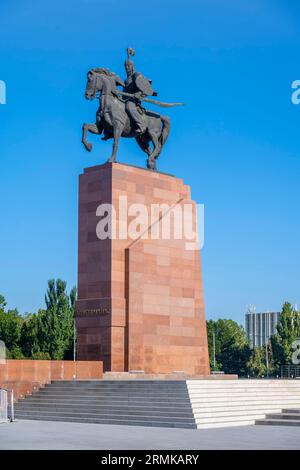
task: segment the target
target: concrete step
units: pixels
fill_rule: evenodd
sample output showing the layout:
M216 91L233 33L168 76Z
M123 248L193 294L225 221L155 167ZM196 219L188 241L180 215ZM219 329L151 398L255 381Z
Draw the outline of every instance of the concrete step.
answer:
M67 384L63 382L61 383L53 383L46 386L46 389L50 387L54 389L101 389L105 390L109 389L116 390L122 389L121 390L127 389L130 390L143 390L147 391L158 390L186 390L186 385L183 383L164 385L160 384L151 386L150 384L134 384L136 383L128 384L105 384L104 382L100 383L81 385L83 384L73 384L75 383Z
M295 426L299 427L300 425L300 421L298 420L294 420L274 419L258 419L255 421L255 425L267 425L286 426Z
M63 412L61 413L68 412L74 413L81 412L97 415L112 414L120 413L119 414L141 415L154 416L163 416L172 418L173 417L194 419L194 414L190 411L179 411L175 409L169 409L159 408L155 409L147 408L137 409L134 407L106 407L98 406L80 407L75 407L72 405L62 405L56 406L45 404L47 405L33 405L23 404L23 405L15 407L15 412L39 412L48 411Z
M76 393L81 393L83 390L87 392L93 392L106 393L110 392L115 393L143 393L147 394L172 393L186 393L188 388L183 386L177 387L126 387L117 387L109 386L110 387L97 386L99 385L82 387L74 386L55 386L47 385L46 387L39 390L43 391L52 390L58 392L58 393L68 391Z
M145 385L150 384L154 384L158 386L174 385L183 384L187 383L185 379L179 380L156 380L152 379L130 380L79 380L55 380L50 383L53 384L75 384L79 386L89 384L103 384L103 386L120 384L122 386L127 384L137 386L144 384Z
M220 413L224 411L228 411L228 412L232 411L239 410L243 412L251 411L252 409L263 410L270 409L274 410L277 409L281 411L282 407L282 404L277 402L270 403L266 402L262 404L258 403L253 403L249 405L241 405L233 403L229 404L223 404L218 406L214 406L210 403L204 406L198 406L200 407L194 406L193 411L195 416L201 412L213 413L215 414ZM291 402L291 406L295 405Z
M49 396L51 395L59 397L59 396L88 397L107 397L111 396L118 397L118 396L125 397L134 396L132 397L149 399L156 398L164 398L168 397L176 399L179 399L183 397L189 398L188 392L175 393L171 393L167 392L163 393L143 393L143 391L136 393L135 392L131 393L127 391L120 391L112 392L98 391L98 390L86 392L84 390L76 391L67 390L65 391L53 390L49 388L48 390L37 391L32 394L32 396Z
M265 414L263 413L256 413L254 414L247 414L236 416L235 415L231 416L232 415L224 416L215 416L199 418L196 418L196 423L198 428L200 428L207 424L222 424L227 423L233 425L238 422L245 421L246 421L250 424L254 424L255 420L262 419L264 418Z
M251 399L247 398L244 399L242 398L238 400L228 398L227 400L221 399L211 399L213 400L205 399L196 399L190 400L194 408L202 408L208 406L216 408L224 406L226 407L237 406L241 407L254 405L279 404L283 407L289 408L290 406L295 407L299 406L300 402L300 398L291 397L287 398L277 397L273 397L269 399L266 397L262 398L259 397Z
M160 392L154 393L139 391L100 391L96 390L92 391L79 390L81 391L73 390L56 390L48 389L46 390L38 391L33 394L35 396L41 396L41 397L53 395L54 396L72 396L76 397L81 396L97 396L101 397L114 396L122 398L126 398L129 396L137 398L143 398L147 399L158 398L168 398L173 399L186 398L188 393L181 391L177 392Z
M160 386L153 385L152 387L148 385L142 385L138 386L133 383L130 385L111 385L105 386L102 384L92 384L80 385L61 383L53 383L45 386L44 390L50 389L57 390L94 390L98 390L105 391L109 390L116 391L120 390L123 391L134 391L141 392L139 391L150 392L162 392L166 391L170 392L177 391L185 391L186 393L187 387L185 384L173 385Z
M197 422L204 419L210 419L212 420L216 418L224 418L245 417L249 418L254 415L259 415L265 418L266 414L274 414L279 415L281 408L279 407L275 408L259 409L255 408L247 410L227 410L219 411L215 413L211 412L206 412L194 413L195 418Z
M190 406L190 401L187 399L172 399L164 398L152 399L132 397L108 397L102 396L80 397L69 396L67 401L65 397L54 395L48 395L47 397L33 396L27 397L25 401L34 403L46 401L55 403L59 403L70 402L84 405L85 403L98 404L131 404L139 404L140 406L147 405L166 406L171 405L175 407L186 406Z
M119 419L103 418L72 418L57 416L48 416L44 415L34 416L29 416L25 414L19 414L18 419L30 420L49 421L70 422L87 423L102 424L134 426L160 427L176 428L191 429L196 429L196 423L167 423L159 421L153 421L149 422L141 420L137 421L133 421L129 419L123 420Z
M208 402L214 406L219 406L223 404L226 406L233 404L239 405L243 405L260 402L261 403L279 402L283 403L287 402L289 408L290 402L294 403L296 408L298 402L300 405L300 397L294 396L283 397L281 396L273 396L267 397L255 396L251 397L245 396L247 397L240 397L237 399L233 397L227 397L223 398L219 397L212 397L212 399L202 398L192 398L191 401L194 406L205 406Z
M68 411L61 412L60 410L50 409L52 410L44 410L42 414L45 415L51 415L56 416L54 415L73 417L94 417L92 416L102 417L101 413L97 415L84 410ZM181 417L177 416L173 417L164 416L163 414L158 413L154 416L158 417L162 421L170 422L168 421L177 422L194 422L194 419L190 417ZM139 415L130 416L132 415L128 413L126 409L121 413L110 413L109 417L125 419L129 417L133 420L140 419ZM20 410L20 414L36 415L37 417L40 413L40 410ZM152 420L153 416L149 415L146 411L142 418L146 421Z
M228 393L232 392L239 393L247 391L254 393L258 391L264 392L268 392L272 390L275 391L300 392L300 386L298 387L292 386L294 387L289 387L282 385L283 386L270 387L272 386L260 387L253 387L255 386L249 387L245 386L233 387L232 388L228 387L220 387L222 386L214 387L197 386L193 387L189 386L188 389L190 393L195 393L200 392L204 393L215 392L213 393L219 392Z
M300 414L300 408L291 408L287 409L282 409L282 413L287 413Z
M104 386L114 385L127 386L125 385L131 386L129 385L138 386L143 385L147 386L152 384L154 386L162 386L175 385L186 384L186 380L138 380L134 381L130 380L127 381L123 380L121 381L113 380L61 380L50 381L51 384L56 384L58 385L63 383L66 384L71 384L81 386L85 386L91 384L100 384Z
M230 421L222 421L218 422L206 423L197 424L197 429L211 429L220 428L235 427L246 426L250 426L254 425L253 419L247 420L247 418L244 418L240 420Z
M186 381L187 385L195 385L199 384L215 386L224 385L225 387L228 386L242 385L246 384L251 385L256 385L260 384L265 385L274 385L282 383L289 384L300 384L300 379L270 379L264 378L266 379L248 379L226 380L215 379L213 380L193 380L187 379Z
M196 427L194 419L182 418L172 418L161 416L135 416L123 414L123 415L118 414L107 416L84 413L64 413L52 411L53 412L42 411L44 412L36 411L23 411L16 413L16 419L33 419L54 421L58 420L61 421L88 422L114 424L126 424L137 425L137 423L143 423L144 426L156 426L183 427L195 428Z
M149 399L145 397L134 397L126 396L128 397L112 396L102 396L96 395L86 396L82 395L76 396L69 396L69 400L66 400L66 396L60 395L52 395L50 394L46 396L33 395L26 397L26 400L31 401L37 401L35 400L43 401L45 400L54 402L59 401L65 401L80 402L85 403L94 401L95 402L107 403L114 402L126 403L127 402L134 402L142 404L146 404L167 403L165 404L174 403L180 405L190 404L189 398L181 398L177 399L163 398Z
M149 397L166 396L188 396L186 390L154 390L150 391L138 390L106 390L95 388L94 390L90 389L86 390L82 389L57 389L47 388L42 390L33 392L36 394L40 394L44 396L50 393L58 395L63 395L67 394L79 396L86 395L102 395L106 396L113 395L125 396L129 395Z
M47 387L40 390L40 393L47 393L51 390L51 393L64 393L79 394L83 393L90 394L96 393L105 394L134 394L138 395L142 394L146 396L167 394L171 395L175 395L182 394L186 395L187 390L183 388L178 389L174 388L164 389L155 389L157 388L149 389L145 389L115 388L104 388L100 387L88 388L66 387L65 388L59 387ZM38 391L34 392L38 394Z
M60 401L62 402L46 402L42 401L28 402L27 401L23 403L19 402L15 407L16 409L20 410L26 407L34 407L34 408L42 406L57 407L57 409L63 408L65 406L71 406L80 409L86 409L91 408L100 407L104 409L117 410L122 410L126 409L131 410L135 410L164 411L162 410L170 411L174 411L180 413L187 413L192 412L191 406L172 406L172 404L155 404L154 406L151 404L140 404L132 402L127 403L115 402L107 402L103 403L98 401L89 403L83 403Z
M92 406L94 405L106 407L126 407L131 406L141 408L150 408L159 409L163 408L170 409L191 409L190 402L186 401L182 403L174 403L173 401L153 402L155 403L149 401L141 402L133 400L121 400L109 399L111 400L94 399L88 400L90 399L67 399L62 397L58 399L48 398L44 398L34 397L30 396L19 400L15 405L17 407L26 404L34 406L40 404L45 404L61 406L67 405L78 406ZM295 406L295 401L294 403L290 406Z
M200 381L187 381L187 386L190 388L204 387L209 388L217 388L221 387L225 389L242 388L246 387L249 388L254 387L252 388L285 387L300 387L300 380L283 381L285 380L274 382L270 381L258 382L253 383L246 381L241 381L237 383L232 383L232 381L228 381L220 382L215 381L207 382L199 380Z
M300 420L300 415L295 413L285 412L287 413L267 413L266 415L266 419L274 419L291 420Z
M164 410L186 412L188 411L192 412L190 402L183 406L176 406L172 403L157 403L153 404L148 402L142 404L134 402L123 402L125 401L117 402L116 401L104 402L99 400L85 401L73 401L62 399L58 401L48 400L40 400L24 398L14 404L16 409L26 406L36 407L37 406L49 406L62 407L66 406L81 407L101 407L104 409L119 409L130 408L140 410Z
M237 397L235 398L247 396L251 397L256 396L267 396L278 395L276 396L283 395L291 395L300 397L300 390L273 390L271 389L267 391L263 390L247 390L247 388L244 392L243 390L237 391L221 391L223 390L215 391L213 390L210 392L200 390L196 392L189 392L189 396L192 398L197 397L201 397L205 398L210 397Z
M280 386L274 387L246 387L248 386L230 388L228 387L211 387L213 388L201 386L197 387L190 387L189 385L188 389L190 393L199 393L197 392L208 393L212 392L215 393L219 392L228 393L232 392L239 393L247 391L249 393L261 392L280 391L293 392L300 393L300 387L288 387L284 386L278 387Z

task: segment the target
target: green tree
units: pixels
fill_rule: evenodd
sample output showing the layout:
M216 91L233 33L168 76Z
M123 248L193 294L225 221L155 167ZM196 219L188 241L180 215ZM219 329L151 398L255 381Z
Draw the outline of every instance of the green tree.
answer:
M68 329L68 338L69 336L68 344L67 348L65 352L65 359L73 359L74 353L74 329L75 315L76 309L77 291L76 287L73 287L70 292L69 299L70 317L70 321Z
M6 304L6 302L4 296L0 295L0 311L4 311Z
M20 316L17 310L5 310L6 305L5 298L0 295L0 339L3 340L7 348L7 357L17 359L25 357L39 359L73 359L74 324L75 310L77 292L75 286L71 291L69 296L66 290L66 283L60 279L48 281L48 289L45 297L46 309L40 309L37 313Z
M292 364L292 355L293 353L292 344L294 340L300 337L300 312L294 309L289 302L285 302L283 306L281 316L279 322L277 326L277 333L271 337L271 343L273 355L274 364L278 372L281 365L285 365Z
M66 291L66 282L59 279L55 280L48 280L48 288L45 298L46 306L46 310L39 311L38 320L38 332L39 352L47 353L52 359L60 360L65 358L70 352L73 341L74 321L74 317L76 294L75 288L73 288L69 297Z
M22 350L20 346L15 346L17 347L13 347L10 351L8 349L7 355L7 359L24 359L24 356Z
M247 375L247 365L250 355L250 350L243 327L239 325L234 321L230 319L218 319L217 321L209 320L207 324L208 339L211 368L213 368L213 343L212 338L214 332L215 336L216 355L217 369L229 374Z
M249 361L247 363L248 372L250 375L257 376L261 376L266 375L267 371L266 362L266 351L265 346L261 347L256 347L251 350Z
M35 354L40 353L39 334L39 318L38 320L39 313L37 314L27 314L24 319L22 326L21 333L21 346L23 354L27 357L33 358Z
M44 352L38 351L40 352L33 353L31 357L31 359L38 360L50 360L51 358L49 354L50 353Z
M16 309L12 310L5 310L6 304L4 296L0 296L0 339L5 342L6 347L9 352L8 357L14 358L14 357L18 358L22 357L22 354L20 346L21 329L22 327L23 319Z

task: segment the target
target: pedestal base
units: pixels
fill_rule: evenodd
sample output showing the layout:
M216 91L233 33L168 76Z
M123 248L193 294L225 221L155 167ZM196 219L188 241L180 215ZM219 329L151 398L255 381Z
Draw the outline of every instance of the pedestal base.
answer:
M77 359L82 360L102 360L105 371L123 371L136 370L151 374L181 372L188 374L209 374L209 364L199 250L189 250L185 237L178 239L174 229L177 222L173 209L183 209L185 204L191 205L193 216L196 211L195 203L190 199L190 188L183 184L182 180L169 175L120 164L106 164L86 169L80 177L79 192L79 243L78 266L78 297L76 318L77 332ZM100 240L96 232L101 217L99 207L103 203L113 205L116 215L115 235L112 239ZM130 237L130 223L137 208L134 204L141 204L149 214L155 212L153 205L165 205L157 219L151 217L141 233ZM170 236L166 239L154 236L168 217L170 217ZM126 219L121 209L125 199L130 215ZM118 237L126 225L126 236Z

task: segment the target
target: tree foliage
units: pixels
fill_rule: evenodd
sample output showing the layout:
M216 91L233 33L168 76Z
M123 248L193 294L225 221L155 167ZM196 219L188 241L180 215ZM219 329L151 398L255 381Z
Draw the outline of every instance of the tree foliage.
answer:
M213 333L215 336L216 364L216 370L221 370L228 374L247 375L247 362L250 356L250 350L243 327L239 325L234 321L230 319L218 319L217 321L209 320L207 323L207 327L209 351L211 369L213 369Z
M8 351L8 355L13 357L16 355L19 359L22 355L20 347L20 342L22 323L22 318L16 309L12 310L5 310L6 304L4 297L0 295L0 338L5 344Z
M293 342L298 338L300 338L300 312L293 308L289 302L285 302L283 306L281 316L279 322L277 326L277 333L271 337L271 345L272 347L274 364L278 371L282 365L287 365L292 364Z
M264 347L254 347L251 352L250 357L247 363L248 374L251 376L260 377L258 376L263 376L267 375L266 356L266 348Z
M53 279L48 282L48 289L45 298L46 310L42 311L39 317L39 330L40 352L48 353L51 359L63 359L67 353L72 349L74 324L74 310L72 304L74 297L73 290L71 293L71 300L66 291L66 283L58 278L56 281Z
M17 310L5 310L6 305L4 297L0 295L0 337L6 344L8 358L20 358L25 357L35 359L72 359L73 349L75 305L76 301L76 288L74 287L68 296L65 282L59 279L55 280L48 280L48 287L45 298L46 309L41 309L35 314L20 315Z

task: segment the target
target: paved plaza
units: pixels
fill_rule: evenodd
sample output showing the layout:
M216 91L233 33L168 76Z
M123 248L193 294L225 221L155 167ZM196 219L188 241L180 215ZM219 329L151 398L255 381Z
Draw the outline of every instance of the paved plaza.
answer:
M94 450L124 450L131 449L138 450L165 449L169 450L186 449L202 450L225 449L300 449L300 427L260 426L249 426L196 430L126 426L75 423L20 420L14 423L0 424L0 450L25 449L49 449L54 450L58 449L73 450L79 449Z

